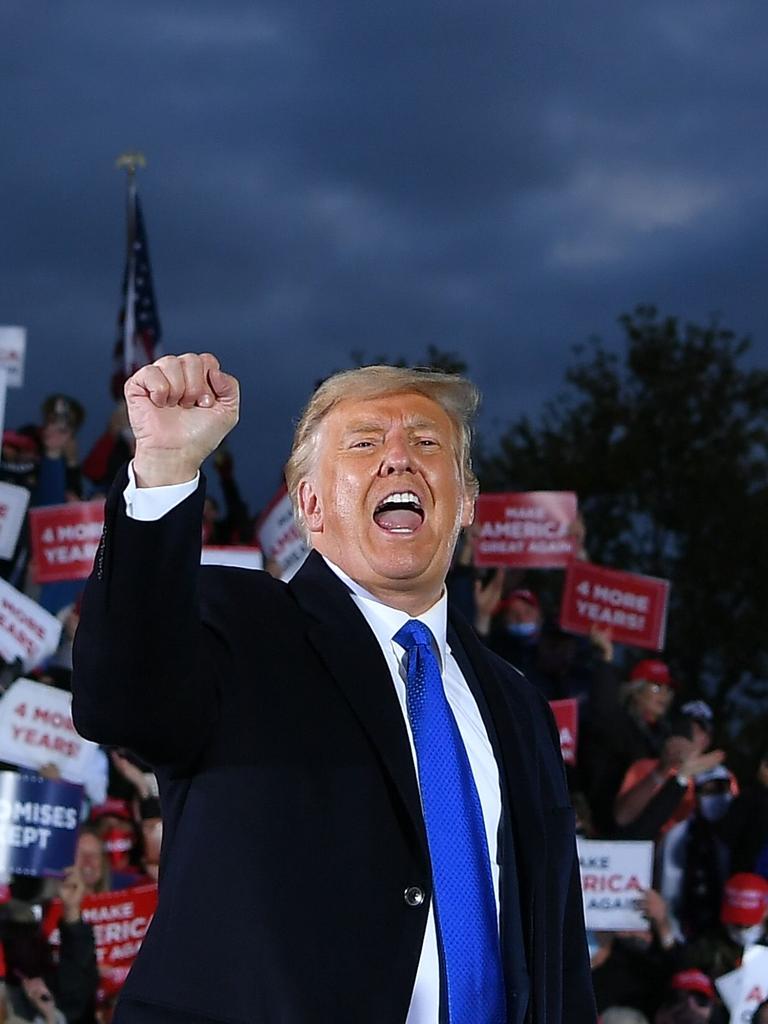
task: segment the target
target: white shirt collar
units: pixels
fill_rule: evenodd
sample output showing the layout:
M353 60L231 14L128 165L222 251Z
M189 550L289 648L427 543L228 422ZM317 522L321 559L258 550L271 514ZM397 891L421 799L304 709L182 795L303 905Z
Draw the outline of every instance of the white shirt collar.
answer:
M352 579L341 569L326 557L322 556L327 565L349 589L369 625L383 646L393 645L402 657L403 648L392 640L394 636L404 624L412 618L416 618L430 629L435 639L442 666L445 667L447 655L450 651L447 641L447 595L445 586L438 601L426 611L416 616L410 616L405 612L385 604L376 598Z

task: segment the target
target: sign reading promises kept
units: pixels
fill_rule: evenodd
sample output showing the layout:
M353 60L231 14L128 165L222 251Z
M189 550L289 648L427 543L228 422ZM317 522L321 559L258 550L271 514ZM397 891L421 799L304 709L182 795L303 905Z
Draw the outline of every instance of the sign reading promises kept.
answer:
M478 567L499 566L537 568L559 568L568 565L576 548L571 528L577 515L577 498L574 492L539 491L480 495L476 502L475 563Z
M91 571L103 528L104 501L92 501L34 508L29 511L33 574L35 583L45 583L88 578Z
M6 881L11 874L41 875L59 875L74 862L74 857L82 796L82 787L55 780L5 771L0 773L0 879Z
M662 650L665 640L669 582L663 579L619 571L575 560L568 568L563 591L560 615L560 626L570 632L588 635L593 627L611 628L612 640L652 650Z

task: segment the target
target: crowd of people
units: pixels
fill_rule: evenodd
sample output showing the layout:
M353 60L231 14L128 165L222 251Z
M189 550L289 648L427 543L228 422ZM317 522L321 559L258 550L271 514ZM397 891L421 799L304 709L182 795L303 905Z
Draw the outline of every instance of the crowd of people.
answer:
M595 627L588 638L565 633L543 607L535 588L535 574L500 570L481 573L472 567L471 542L459 556L450 584L488 646L527 674L549 700L576 699L579 707L578 763L567 768L578 833L586 838L652 841L655 849L653 883L639 901L648 927L632 932L588 932L594 989L603 1024L693 1024L697 1022L726 1022L730 1019L713 982L741 965L745 947L768 943L768 740L756 759L751 776L739 780L729 768L727 754L715 744L724 731L704 699L679 700L680 683L662 658L644 655L620 662L609 631ZM768 1003L755 1005L753 1021L768 1021ZM768 972L763 982L763 999L768 998Z
M736 779L717 740L725 731L704 699L679 700L680 682L662 657L616 651L608 629L595 628L587 638L560 630L538 587L535 571L479 570L473 565L471 529L460 545L448 583L451 599L461 607L489 648L526 674L548 700L576 699L580 713L577 763L566 768L579 834L591 839L652 841L655 851L653 883L638 899L647 926L632 932L589 932L594 989L602 1024L727 1024L729 1016L713 983L740 965L746 947L768 943L768 740L747 778ZM0 918L5 980L0 1020L88 1024L109 1019L110 998L102 998L92 928L82 920L81 907L85 895L157 882L162 823L154 776L126 750L103 753L85 790L83 816L73 865L59 882L22 876L11 878ZM103 497L121 464L132 456L132 437L124 407L119 403L105 431L84 459L78 458L77 435L85 413L76 398L53 394L42 405L40 423L4 431L0 479L28 489L31 508ZM60 649L30 674L40 681L68 690L71 676L71 643L77 624L82 579L35 585L30 578L29 532L23 527L12 557L0 563L0 576L63 621ZM231 456L221 449L213 459L225 507L207 498L202 529L205 544L254 544L254 522L235 482ZM62 903L56 957L45 930L45 906L56 895ZM763 999L751 1018L757 1024L768 1023L768 976ZM4 690L22 672L19 665L5 665L0 682ZM42 772L56 778L57 769L46 765Z

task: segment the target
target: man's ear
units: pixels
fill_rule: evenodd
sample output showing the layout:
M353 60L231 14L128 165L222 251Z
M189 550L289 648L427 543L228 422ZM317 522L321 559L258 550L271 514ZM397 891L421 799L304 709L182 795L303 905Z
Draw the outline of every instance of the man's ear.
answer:
M462 505L461 526L465 528L469 526L474 522L475 514L475 499L469 493L465 491Z
M305 524L309 532L316 533L322 531L323 515L318 495L309 479L303 479L299 484L297 495L299 507Z

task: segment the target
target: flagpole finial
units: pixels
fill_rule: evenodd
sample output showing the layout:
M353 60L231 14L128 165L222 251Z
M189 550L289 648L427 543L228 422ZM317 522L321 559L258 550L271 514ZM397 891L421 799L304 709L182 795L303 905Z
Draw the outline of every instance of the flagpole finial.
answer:
M139 151L128 151L120 155L115 162L116 169L125 169L131 179L135 176L137 169L146 167L146 159L143 153Z

